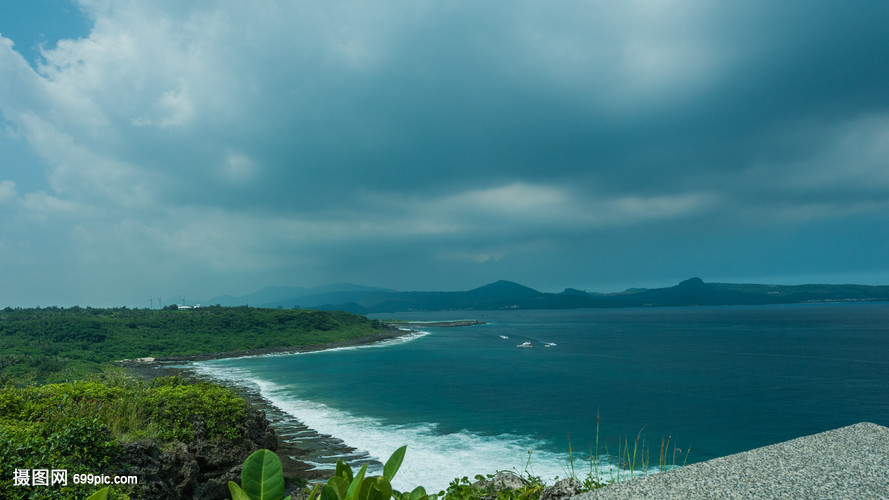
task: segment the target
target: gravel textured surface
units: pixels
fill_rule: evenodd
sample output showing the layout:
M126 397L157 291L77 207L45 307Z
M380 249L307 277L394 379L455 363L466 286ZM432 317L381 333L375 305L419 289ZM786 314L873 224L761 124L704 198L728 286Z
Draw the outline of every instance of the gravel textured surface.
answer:
M571 500L628 499L828 499L889 499L889 428L871 423L860 423L853 425L687 466L676 470L639 478L576 495Z

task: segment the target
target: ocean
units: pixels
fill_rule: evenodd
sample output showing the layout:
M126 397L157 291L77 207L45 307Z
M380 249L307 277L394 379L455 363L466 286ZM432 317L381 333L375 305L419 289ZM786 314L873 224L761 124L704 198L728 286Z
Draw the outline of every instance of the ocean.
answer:
M438 320L477 319L487 324L466 327L432 328L380 344L300 354L263 356L196 362L192 366L198 373L254 390L279 411L279 421L299 423L302 437L323 435L356 450L347 459L384 461L399 445L408 444L406 459L395 480L395 488L410 489L419 484L434 492L446 488L451 479L502 470L527 471L549 481L569 475L569 445L578 476L588 473L591 457L601 457L600 472L606 480L615 473L617 447L642 441L656 466L662 439L679 448L677 463L701 461L863 421L889 426L889 303L835 303L801 305L561 310L451 311L371 315L381 319ZM336 452L312 458L318 467L327 468L338 459ZM527 340L534 348L516 348Z

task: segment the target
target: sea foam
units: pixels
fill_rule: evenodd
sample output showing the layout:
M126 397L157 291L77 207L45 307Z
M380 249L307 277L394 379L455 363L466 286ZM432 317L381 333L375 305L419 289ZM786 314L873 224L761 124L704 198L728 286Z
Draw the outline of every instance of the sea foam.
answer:
M409 491L421 484L431 493L446 489L452 480L467 476L473 481L476 474L492 474L501 470L538 476L548 484L570 475L569 453L556 453L539 448L545 444L527 436L509 434L483 435L465 429L457 432L440 432L438 424L431 422L392 425L373 418L357 415L321 403L300 398L297 389L260 378L248 369L227 366L226 360L195 362L190 366L198 373L225 383L243 386L254 390L270 404L317 433L335 438L358 452L345 457L356 468L367 461L369 474L381 474L383 462L401 445L408 444L406 457L392 485L397 489ZM421 338L429 332L416 332L407 335L372 344L334 348L329 350L346 350L384 347ZM604 462L599 468L599 476L608 478L616 474L616 468ZM584 478L588 472L588 460L575 461L576 474ZM330 464L317 461L305 462L318 468L330 468L338 456L330 456ZM290 354L309 355L316 351Z
M453 479L468 476L472 481L476 474L494 473L500 470L509 470L519 473L527 472L539 476L550 484L557 476L566 477L568 470L568 455L534 449L539 444L527 437L507 434L484 436L465 430L452 433L440 433L436 423L425 422L403 425L386 425L375 419L356 415L317 402L300 399L290 388L265 380L254 378L247 370L208 365L202 362L194 364L197 372L224 382L240 384L256 390L269 403L320 434L335 437L345 445L356 449L363 458L358 463L368 461L368 474L381 474L382 464L395 449L404 444L408 445L406 457L393 483L396 489L408 491L421 484L430 492L444 490ZM331 466L316 461L315 467Z

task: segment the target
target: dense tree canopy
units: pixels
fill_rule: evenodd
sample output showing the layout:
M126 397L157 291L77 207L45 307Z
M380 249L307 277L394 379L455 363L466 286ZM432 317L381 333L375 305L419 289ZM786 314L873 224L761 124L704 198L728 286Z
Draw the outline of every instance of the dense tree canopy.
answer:
M117 308L39 308L33 309L5 308L0 313L0 376L19 379L25 378L35 381L56 381L74 378L80 373L98 371L101 364L118 360L145 357L177 356L307 345L341 341L381 332L384 328L381 322L342 312L251 308L241 307L231 308L215 306L184 310L160 310Z

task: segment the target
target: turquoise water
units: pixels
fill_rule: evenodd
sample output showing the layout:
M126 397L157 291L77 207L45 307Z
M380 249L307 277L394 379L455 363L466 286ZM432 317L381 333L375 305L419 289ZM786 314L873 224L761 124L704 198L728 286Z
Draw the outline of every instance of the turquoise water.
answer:
M584 471L590 447L595 444L597 413L600 419L600 454L606 443L612 454L621 440L633 441L640 432L657 460L661 439L668 437L696 462L862 421L889 424L889 303L858 303L749 307L621 309L611 310L438 312L380 315L387 318L428 320L476 318L488 324L469 327L425 329L426 333L386 345L293 355L246 358L196 363L203 373L254 387L271 403L319 433L332 436L372 458L385 459L398 445L409 444L408 456L398 478L402 488L419 484L435 489L444 488L451 478L503 469L524 470L531 449L531 470L547 479L566 475L569 438ZM526 340L536 345L532 350L515 347Z

